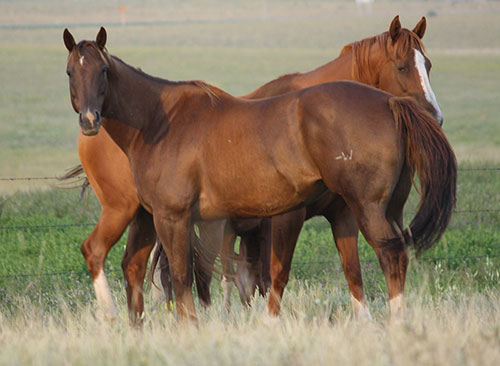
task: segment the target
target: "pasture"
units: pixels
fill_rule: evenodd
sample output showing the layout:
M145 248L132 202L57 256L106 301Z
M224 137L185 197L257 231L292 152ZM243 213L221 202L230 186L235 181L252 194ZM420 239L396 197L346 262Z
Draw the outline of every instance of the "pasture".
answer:
M0 188L0 364L289 364L360 364L379 365L420 364L495 365L500 357L500 104L500 6L497 2L399 1L375 2L372 14L359 16L353 1L237 1L229 5L220 1L163 2L126 0L126 25L120 25L119 2L110 2L96 15L99 2L36 1L0 1ZM235 95L244 94L281 74L312 69L336 57L344 44L385 31L395 14L400 14L403 27L412 28L424 14L429 26L423 40L433 64L431 81L445 118L444 129L457 155L459 167L457 212L442 240L418 260L412 259L407 280L408 321L404 324L389 324L385 282L372 249L361 238L360 251L366 291L374 321L364 325L352 321L349 294L327 222L323 219L311 219L301 233L292 268L292 280L285 292L282 316L277 322L264 318L265 300L258 298L250 311L242 308L234 290L229 314L223 310L219 280L213 281L214 307L201 311L198 327L179 325L165 307L147 298L144 330L136 333L128 325L120 262L126 240L122 238L111 252L106 264L121 317L115 324L103 325L94 318L95 298L79 245L92 229L99 213L99 204L90 192L81 201L79 189L61 189L54 180L13 180L7 178L54 177L78 163L76 140L78 131L77 116L70 106L65 67L67 53L62 42L62 31L67 25L77 39L93 39L101 23L107 27L109 52L151 74L174 80L204 79ZM413 194L406 210L406 219L411 219L417 198Z

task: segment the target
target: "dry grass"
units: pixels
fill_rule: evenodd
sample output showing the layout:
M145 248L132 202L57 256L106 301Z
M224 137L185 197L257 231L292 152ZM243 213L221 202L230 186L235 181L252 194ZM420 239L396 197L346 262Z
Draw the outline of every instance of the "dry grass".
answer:
M357 323L350 319L350 309L335 304L336 290L326 295L320 287L298 286L287 293L287 300L281 320L270 321L263 316L264 302L260 299L249 312L235 304L229 314L223 311L220 302L201 314L198 326L184 325L163 309L147 314L144 331L137 331L129 328L126 321L122 319L110 325L103 325L95 319L89 306L71 310L61 305L56 315L42 312L37 304L21 303L15 313L8 316L0 314L0 364L8 364L135 365L140 364L185 365L335 365L497 365L500 357L500 293L494 292L470 296L456 295L443 296L438 299L426 298L425 290L409 295L409 315L406 323L392 324L386 320L387 310L385 305L373 305L375 320L368 324ZM121 312L125 312L124 304L120 304Z

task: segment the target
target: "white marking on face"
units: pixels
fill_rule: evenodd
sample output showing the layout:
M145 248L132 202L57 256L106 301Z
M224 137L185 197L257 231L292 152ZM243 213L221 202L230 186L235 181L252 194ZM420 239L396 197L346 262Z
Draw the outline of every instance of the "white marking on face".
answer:
M414 55L415 65L419 75L421 85L426 99L433 107L436 111L438 120L442 120L442 113L439 107L434 93L432 89L425 65L425 59L422 53L418 50L414 48Z
M79 60L80 65L83 66L84 60L84 56L82 55Z
M365 303L358 300L351 294L351 301L355 318L355 319L365 321L371 321L372 319L371 314L368 307Z
M87 118L91 125L91 127L94 127L94 123L95 119L93 112L92 114L88 109L85 114L86 118Z
M117 311L111 295L111 292L104 272L102 268L93 282L94 288L96 292L96 296L99 309L109 316L113 317L117 317Z

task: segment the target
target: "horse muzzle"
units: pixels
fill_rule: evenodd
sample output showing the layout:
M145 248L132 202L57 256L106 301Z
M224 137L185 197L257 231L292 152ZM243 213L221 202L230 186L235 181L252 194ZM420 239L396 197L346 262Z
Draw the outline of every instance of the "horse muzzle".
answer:
M88 136L92 136L97 134L102 124L100 113L97 110L93 113L89 111L85 113L79 113L79 124L83 135Z

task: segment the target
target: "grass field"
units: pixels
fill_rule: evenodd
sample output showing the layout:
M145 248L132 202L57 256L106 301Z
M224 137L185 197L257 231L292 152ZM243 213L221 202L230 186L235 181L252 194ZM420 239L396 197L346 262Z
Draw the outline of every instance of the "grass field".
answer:
M66 51L62 42L62 30L68 25L76 39L93 39L101 23L108 29L108 51L146 72L173 80L204 79L236 95L244 94L281 74L312 69L336 57L346 43L386 31L394 15L400 14L403 25L412 29L422 15L427 15L428 26L424 41L433 64L431 82L445 117L444 129L459 159L459 173L457 210L443 239L420 259L411 262L406 289L410 317L404 324L388 324L385 282L372 250L363 239L359 240L365 287L375 321L364 325L352 321L349 294L327 222L320 217L309 221L301 234L292 269L292 280L286 291L282 317L277 323L264 320L264 299L257 299L251 311L242 308L233 290L233 304L229 314L222 310L220 284L213 281L214 307L201 311L198 327L180 325L161 305L148 302L144 331L138 333L128 328L120 263L125 241L123 237L108 257L107 269L122 318L112 325L101 325L93 316L95 305L93 291L79 247L99 216L99 205L92 193L81 202L78 190L59 189L53 180L0 180L0 364L257 364L438 365L496 365L500 355L500 133L500 3L493 1L376 1L371 15L358 15L354 2L264 0L253 2L131 0L119 2L41 0L0 1L0 178L54 176L79 163L76 151L77 117L71 108L65 71ZM415 210L416 196L413 192L405 218L408 222ZM125 3L127 26L120 25L119 5Z

